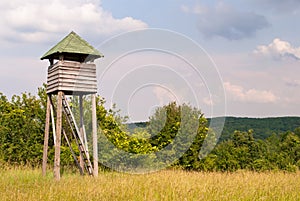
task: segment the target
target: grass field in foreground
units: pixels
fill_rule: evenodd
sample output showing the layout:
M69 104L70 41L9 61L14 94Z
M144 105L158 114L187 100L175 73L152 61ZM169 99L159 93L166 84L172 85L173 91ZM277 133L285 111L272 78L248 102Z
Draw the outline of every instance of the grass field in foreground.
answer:
M31 170L12 169L8 170L0 170L0 201L13 200L22 200L26 201L51 200L55 201L62 200L81 200L85 201L92 200L105 200L109 201L120 200L171 200L242 200L300 200L300 172L295 173L273 172L264 173L248 172L224 173L218 173L188 172L176 170L167 170L149 174L139 175L134 175L111 172L100 172L98 178L68 174L63 175L61 181L55 181L50 173L45 177L41 177L41 170Z

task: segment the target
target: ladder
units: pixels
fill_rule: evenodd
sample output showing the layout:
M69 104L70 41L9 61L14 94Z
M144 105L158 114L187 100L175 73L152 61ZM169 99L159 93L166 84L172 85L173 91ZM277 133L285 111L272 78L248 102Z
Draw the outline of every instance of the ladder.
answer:
M75 121L75 119L68 103L67 99L65 95L63 95L62 98L63 111L64 111L68 124L69 123L71 130L72 133L77 145L78 145L79 151L84 163L84 166L89 175L93 175L93 170L92 165L89 158L89 155L82 138L81 137L79 130Z

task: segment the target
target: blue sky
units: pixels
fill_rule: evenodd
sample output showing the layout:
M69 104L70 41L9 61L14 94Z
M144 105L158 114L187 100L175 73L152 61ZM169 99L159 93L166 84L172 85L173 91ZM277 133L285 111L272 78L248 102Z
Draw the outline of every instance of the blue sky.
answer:
M300 116L300 110L300 27L297 21L300 17L300 1L294 0L281 1L277 0L216 0L212 1L206 0L166 0L162 1L126 0L76 0L71 2L66 0L3 0L0 4L1 17L0 22L0 58L2 64L0 78L0 91L9 97L13 94L24 92L36 93L36 89L46 81L47 61L40 61L39 57L43 54L72 30L76 32L97 48L103 47L103 42L119 34L139 29L156 28L172 31L183 35L199 44L208 54L216 65L225 91L226 99L226 115L255 117L276 116ZM142 90L140 95L136 97L136 102L120 102L116 101L124 111L130 110L132 120L144 120L156 107L166 103L178 96L193 103L189 98L189 91L174 83L182 83L172 78L171 74L165 74L172 86L163 82L159 83L161 88ZM209 94L209 90L203 91L199 88L199 92L197 96L199 107L209 116L215 103L214 94ZM111 87L119 78L112 72L100 82L99 93L109 101L114 101L111 97ZM183 75L192 73L188 70L184 71L183 64L179 67L180 61L171 62L167 64L177 70L177 74L183 78L187 78L194 91L198 91L197 84L202 85L196 78L188 78ZM128 59L119 64L126 66L123 70L117 72L131 72L132 62ZM137 54L140 59L132 58L134 60L145 59L143 65L150 65L149 55ZM155 61L165 65L163 56L154 54ZM159 70L152 74L145 71L149 76L158 77L155 73L164 73ZM144 96L145 93L153 93L151 97ZM104 65L99 60L96 65ZM115 95L123 97L122 93ZM144 73L138 76L146 76Z

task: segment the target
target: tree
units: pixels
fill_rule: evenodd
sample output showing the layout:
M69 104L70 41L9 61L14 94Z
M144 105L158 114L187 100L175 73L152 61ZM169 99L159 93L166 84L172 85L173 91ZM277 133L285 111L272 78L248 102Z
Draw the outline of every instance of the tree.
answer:
M198 156L203 142L207 135L208 128L207 127L207 121L201 111L186 104L178 105L174 102L172 102L167 105L157 109L152 117L150 117L149 125L147 129L151 136L150 143L159 150L156 154L157 160L167 165L178 165L185 169L196 169L200 160Z
M143 129L139 130L135 130L134 133L129 133L127 128L125 124L127 118L121 117L118 110L114 106L111 110L106 110L104 106L105 100L99 96L97 99L97 115L99 126L98 136L99 150L99 161L107 167L122 171L144 171L152 166L154 162L155 156L153 153L158 149L151 145L149 141L149 133Z
M171 165L179 165L186 169L195 169L196 165L200 160L198 157L203 141L207 135L207 122L202 113L197 109L185 104L179 105L173 102L156 110L153 116L151 116L147 127L143 128L135 129L133 133L129 133L125 126L119 121L123 119L113 110L108 111L103 107L104 99L98 99L98 106L97 111L100 130L100 136L99 140L100 154L99 159L105 164L119 170L128 171L130 170L141 171L148 169L159 169Z
M295 133L291 132L286 132L282 137L281 141L279 145L280 149L280 155L282 160L279 161L279 164L282 169L289 171L295 171L299 168L300 160L300 138Z
M213 151L211 155L215 158L214 162L215 162L217 170L226 171L234 171L240 169L253 169L253 161L255 161L258 156L257 154L258 152L257 144L253 137L253 130L249 130L248 132L235 131L230 139L226 141L221 142Z
M6 99L2 94L1 100L2 104L1 109L1 117L0 121L1 129L1 153L3 160L11 163L24 164L28 163L33 164L40 163L42 158L43 136L42 134L44 129L44 116L45 114L44 109L41 104L41 100L30 94L23 93L21 96L14 95L10 103Z

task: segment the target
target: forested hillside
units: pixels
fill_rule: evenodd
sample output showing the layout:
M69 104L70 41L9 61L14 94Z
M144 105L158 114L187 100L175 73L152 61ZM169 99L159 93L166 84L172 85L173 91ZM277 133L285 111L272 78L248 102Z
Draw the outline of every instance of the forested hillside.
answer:
M219 140L219 141L223 141L230 138L234 132L235 131L237 130L242 131L247 131L251 129L253 130L253 135L255 139L265 139L272 135L273 134L278 134L283 133L288 131L292 131L298 127L300 127L300 117L281 117L257 118L235 117L226 117L226 118L223 130L222 135ZM210 121L210 119L207 120Z
M246 132L251 129L253 130L253 135L255 139L265 139L269 137L273 134L275 135L289 131L293 131L298 127L300 127L300 117L278 117L258 118L236 117L226 117L226 118L222 134L219 140L219 142L226 140L231 138L233 133L237 130ZM135 123L129 123L128 126L129 129L132 130L138 127L140 128L144 128L150 123L146 122L139 122ZM211 119L207 117L208 126Z

